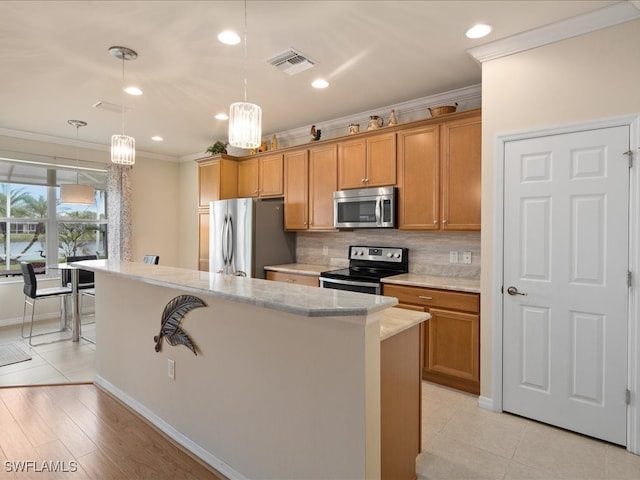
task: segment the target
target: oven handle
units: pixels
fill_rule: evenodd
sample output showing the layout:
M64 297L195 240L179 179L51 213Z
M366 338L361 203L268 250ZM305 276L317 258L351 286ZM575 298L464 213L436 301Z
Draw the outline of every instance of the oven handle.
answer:
M320 277L320 286L322 287L325 282L329 283L333 283L345 285L371 287L379 289L379 284L374 282L363 282L347 280L342 280L324 277Z

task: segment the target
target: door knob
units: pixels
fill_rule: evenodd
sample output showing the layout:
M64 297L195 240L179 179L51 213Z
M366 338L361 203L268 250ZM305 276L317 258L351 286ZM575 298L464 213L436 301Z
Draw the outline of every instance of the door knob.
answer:
M529 294L525 293L519 292L517 288L513 286L511 286L507 288L507 293L510 295L519 295L526 296Z

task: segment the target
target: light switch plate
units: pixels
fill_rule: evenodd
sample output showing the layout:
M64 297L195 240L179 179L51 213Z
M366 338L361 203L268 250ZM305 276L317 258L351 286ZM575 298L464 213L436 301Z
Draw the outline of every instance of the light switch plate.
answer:
M467 252L463 252L462 263L465 264L471 264L472 262L472 253L469 251L465 251Z
M175 380L175 361L172 359L168 359L168 377L171 379Z
M450 251L449 263L454 264L458 263L458 252L456 251Z

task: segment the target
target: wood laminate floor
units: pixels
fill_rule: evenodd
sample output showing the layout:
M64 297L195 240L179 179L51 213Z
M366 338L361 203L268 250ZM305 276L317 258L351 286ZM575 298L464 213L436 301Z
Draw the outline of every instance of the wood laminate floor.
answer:
M224 479L186 453L121 403L92 384L72 385L0 388L0 479L118 479L172 479L220 480Z

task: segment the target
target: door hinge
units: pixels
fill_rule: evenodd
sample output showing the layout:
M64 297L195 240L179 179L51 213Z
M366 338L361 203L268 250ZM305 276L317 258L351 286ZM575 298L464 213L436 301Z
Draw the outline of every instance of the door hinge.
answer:
M630 405L631 401L631 391L628 389L626 389L625 394L625 399L626 405Z
M630 271L628 271L627 275L628 287L632 287L632 272Z
M628 156L628 164L629 168L632 168L633 164L633 152L634 151L630 150L626 152L623 154Z

